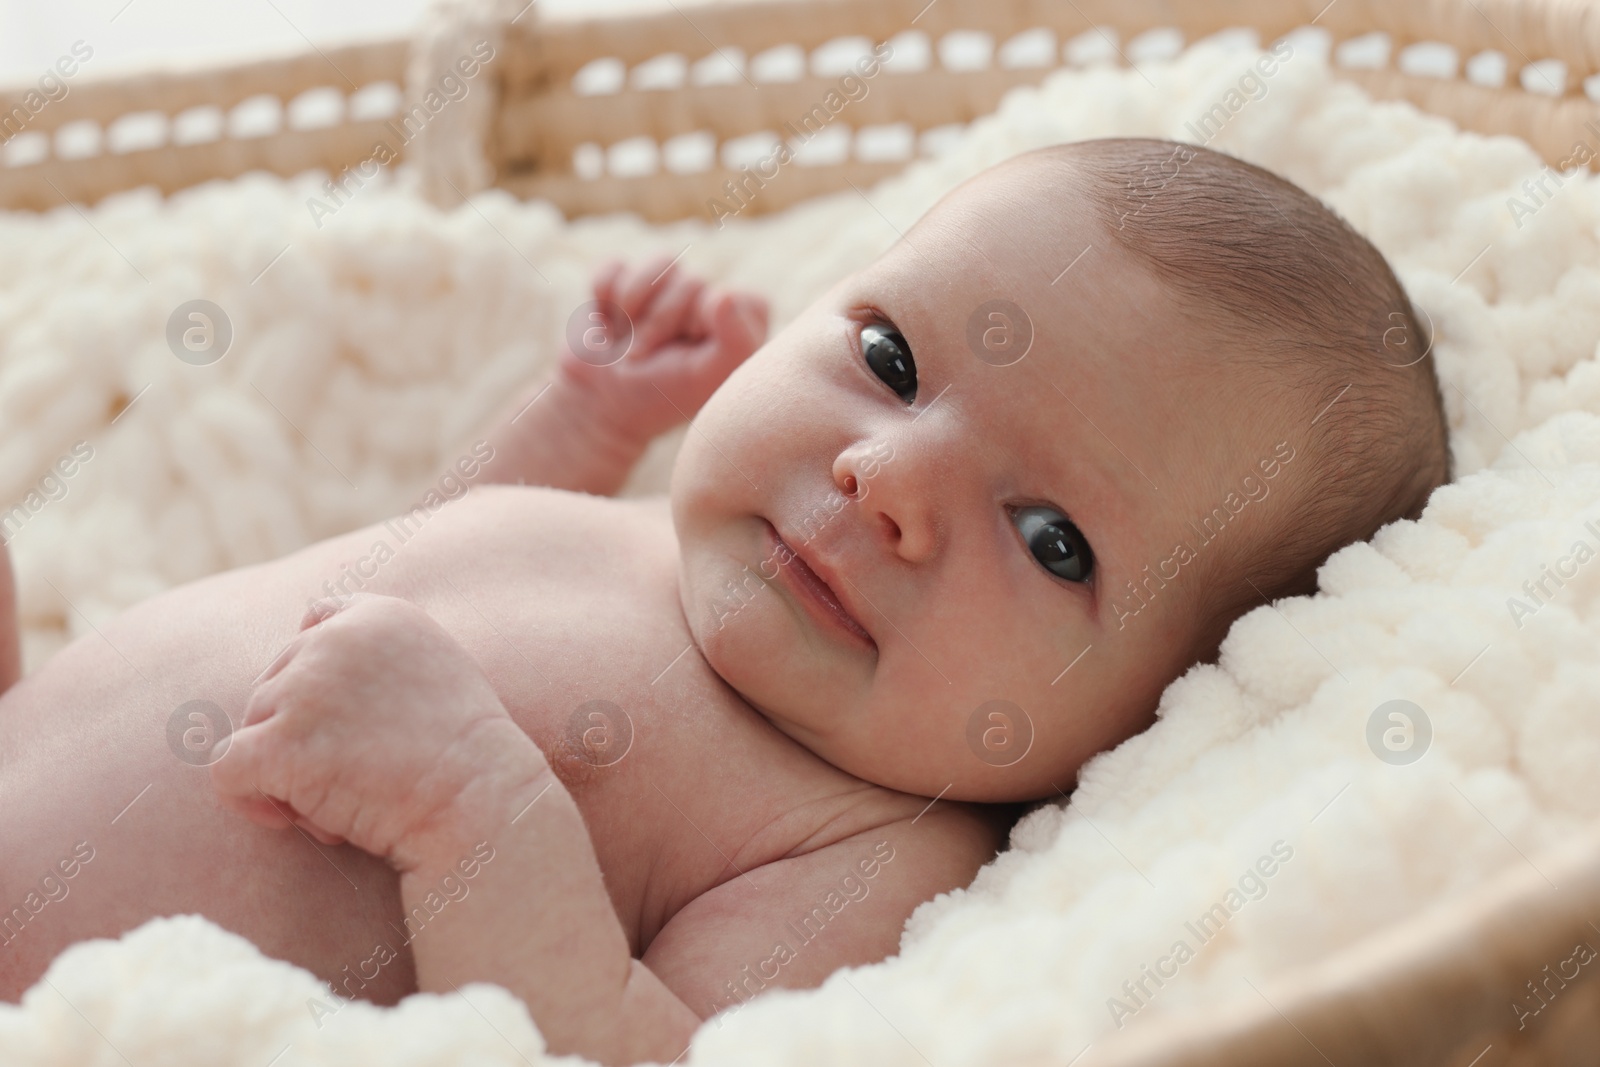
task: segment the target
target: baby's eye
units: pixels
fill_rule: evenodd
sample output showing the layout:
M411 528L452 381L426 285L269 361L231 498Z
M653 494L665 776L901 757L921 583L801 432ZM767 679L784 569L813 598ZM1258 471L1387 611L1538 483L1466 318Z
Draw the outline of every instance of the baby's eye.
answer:
M901 333L876 324L867 324L862 329L860 335L864 358L869 368L908 404L914 401L917 390L917 380L915 364L908 345Z
M1093 559L1089 546L1075 525L1053 508L1043 507L1027 507L1016 510L1014 521L1033 555L1052 574L1069 581L1080 582L1087 581L1093 569Z

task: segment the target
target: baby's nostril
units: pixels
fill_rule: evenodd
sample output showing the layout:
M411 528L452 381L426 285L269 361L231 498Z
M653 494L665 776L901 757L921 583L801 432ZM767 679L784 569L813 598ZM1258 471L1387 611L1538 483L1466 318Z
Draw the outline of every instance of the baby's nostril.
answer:
M853 474L848 474L845 476L843 489L847 496L854 497L857 492L857 480Z

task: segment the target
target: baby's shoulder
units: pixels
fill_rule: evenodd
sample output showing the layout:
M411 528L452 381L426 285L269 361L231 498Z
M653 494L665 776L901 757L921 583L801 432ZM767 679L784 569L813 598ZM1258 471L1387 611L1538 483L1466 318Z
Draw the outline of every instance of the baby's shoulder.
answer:
M891 953L907 918L921 903L971 884L981 868L1005 847L1010 823L987 806L938 802L784 863L784 879L789 887L787 909L817 914L817 904L832 915L845 904L858 905L852 924L861 945L877 942L883 956Z
M940 801L925 808L912 817L896 820L859 836L872 839L875 848L885 851L907 871L907 888L917 887L920 899L929 899L937 894L968 885L980 870L1005 847L1014 818L999 806Z
M769 987L814 988L839 967L874 963L896 953L906 920L921 903L970 884L980 869L1002 849L1012 820L1003 809L938 801L919 812L913 809L812 850L779 858L724 882L684 907L650 944L643 962L704 1018Z

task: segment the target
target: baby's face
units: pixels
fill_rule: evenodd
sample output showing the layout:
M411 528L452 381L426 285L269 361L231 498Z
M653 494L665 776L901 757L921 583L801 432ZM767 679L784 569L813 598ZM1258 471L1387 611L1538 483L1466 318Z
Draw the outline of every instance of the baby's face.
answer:
M839 283L740 367L697 415L673 472L673 514L680 541L680 597L695 640L713 668L775 726L842 770L893 789L953 799L1001 801L1047 797L1069 788L1084 760L1147 727L1161 689L1204 649L1207 596L1224 552L1261 533L1277 504L1262 503L1152 594L1143 608L1129 589L1198 538L1188 524L1221 503L1282 437L1224 375L1165 287L1118 248L1084 199L1041 190L1034 164L1010 165L987 173L945 199L883 257Z

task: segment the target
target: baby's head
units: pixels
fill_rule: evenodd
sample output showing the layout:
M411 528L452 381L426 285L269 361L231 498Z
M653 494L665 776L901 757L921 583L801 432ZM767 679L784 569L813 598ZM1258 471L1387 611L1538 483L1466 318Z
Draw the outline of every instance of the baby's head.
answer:
M682 603L695 640L713 668L779 729L848 773L905 792L981 801L1031 800L1067 790L1086 759L1149 726L1162 689L1192 664L1212 657L1231 622L1250 607L1315 588L1315 570L1329 553L1419 509L1450 473L1445 420L1431 357L1405 294L1379 252L1312 197L1270 173L1209 150L1150 140L1101 140L1033 151L980 174L945 197L885 254L836 285L741 366L699 413L672 477ZM819 574L853 622L830 611L811 571Z

